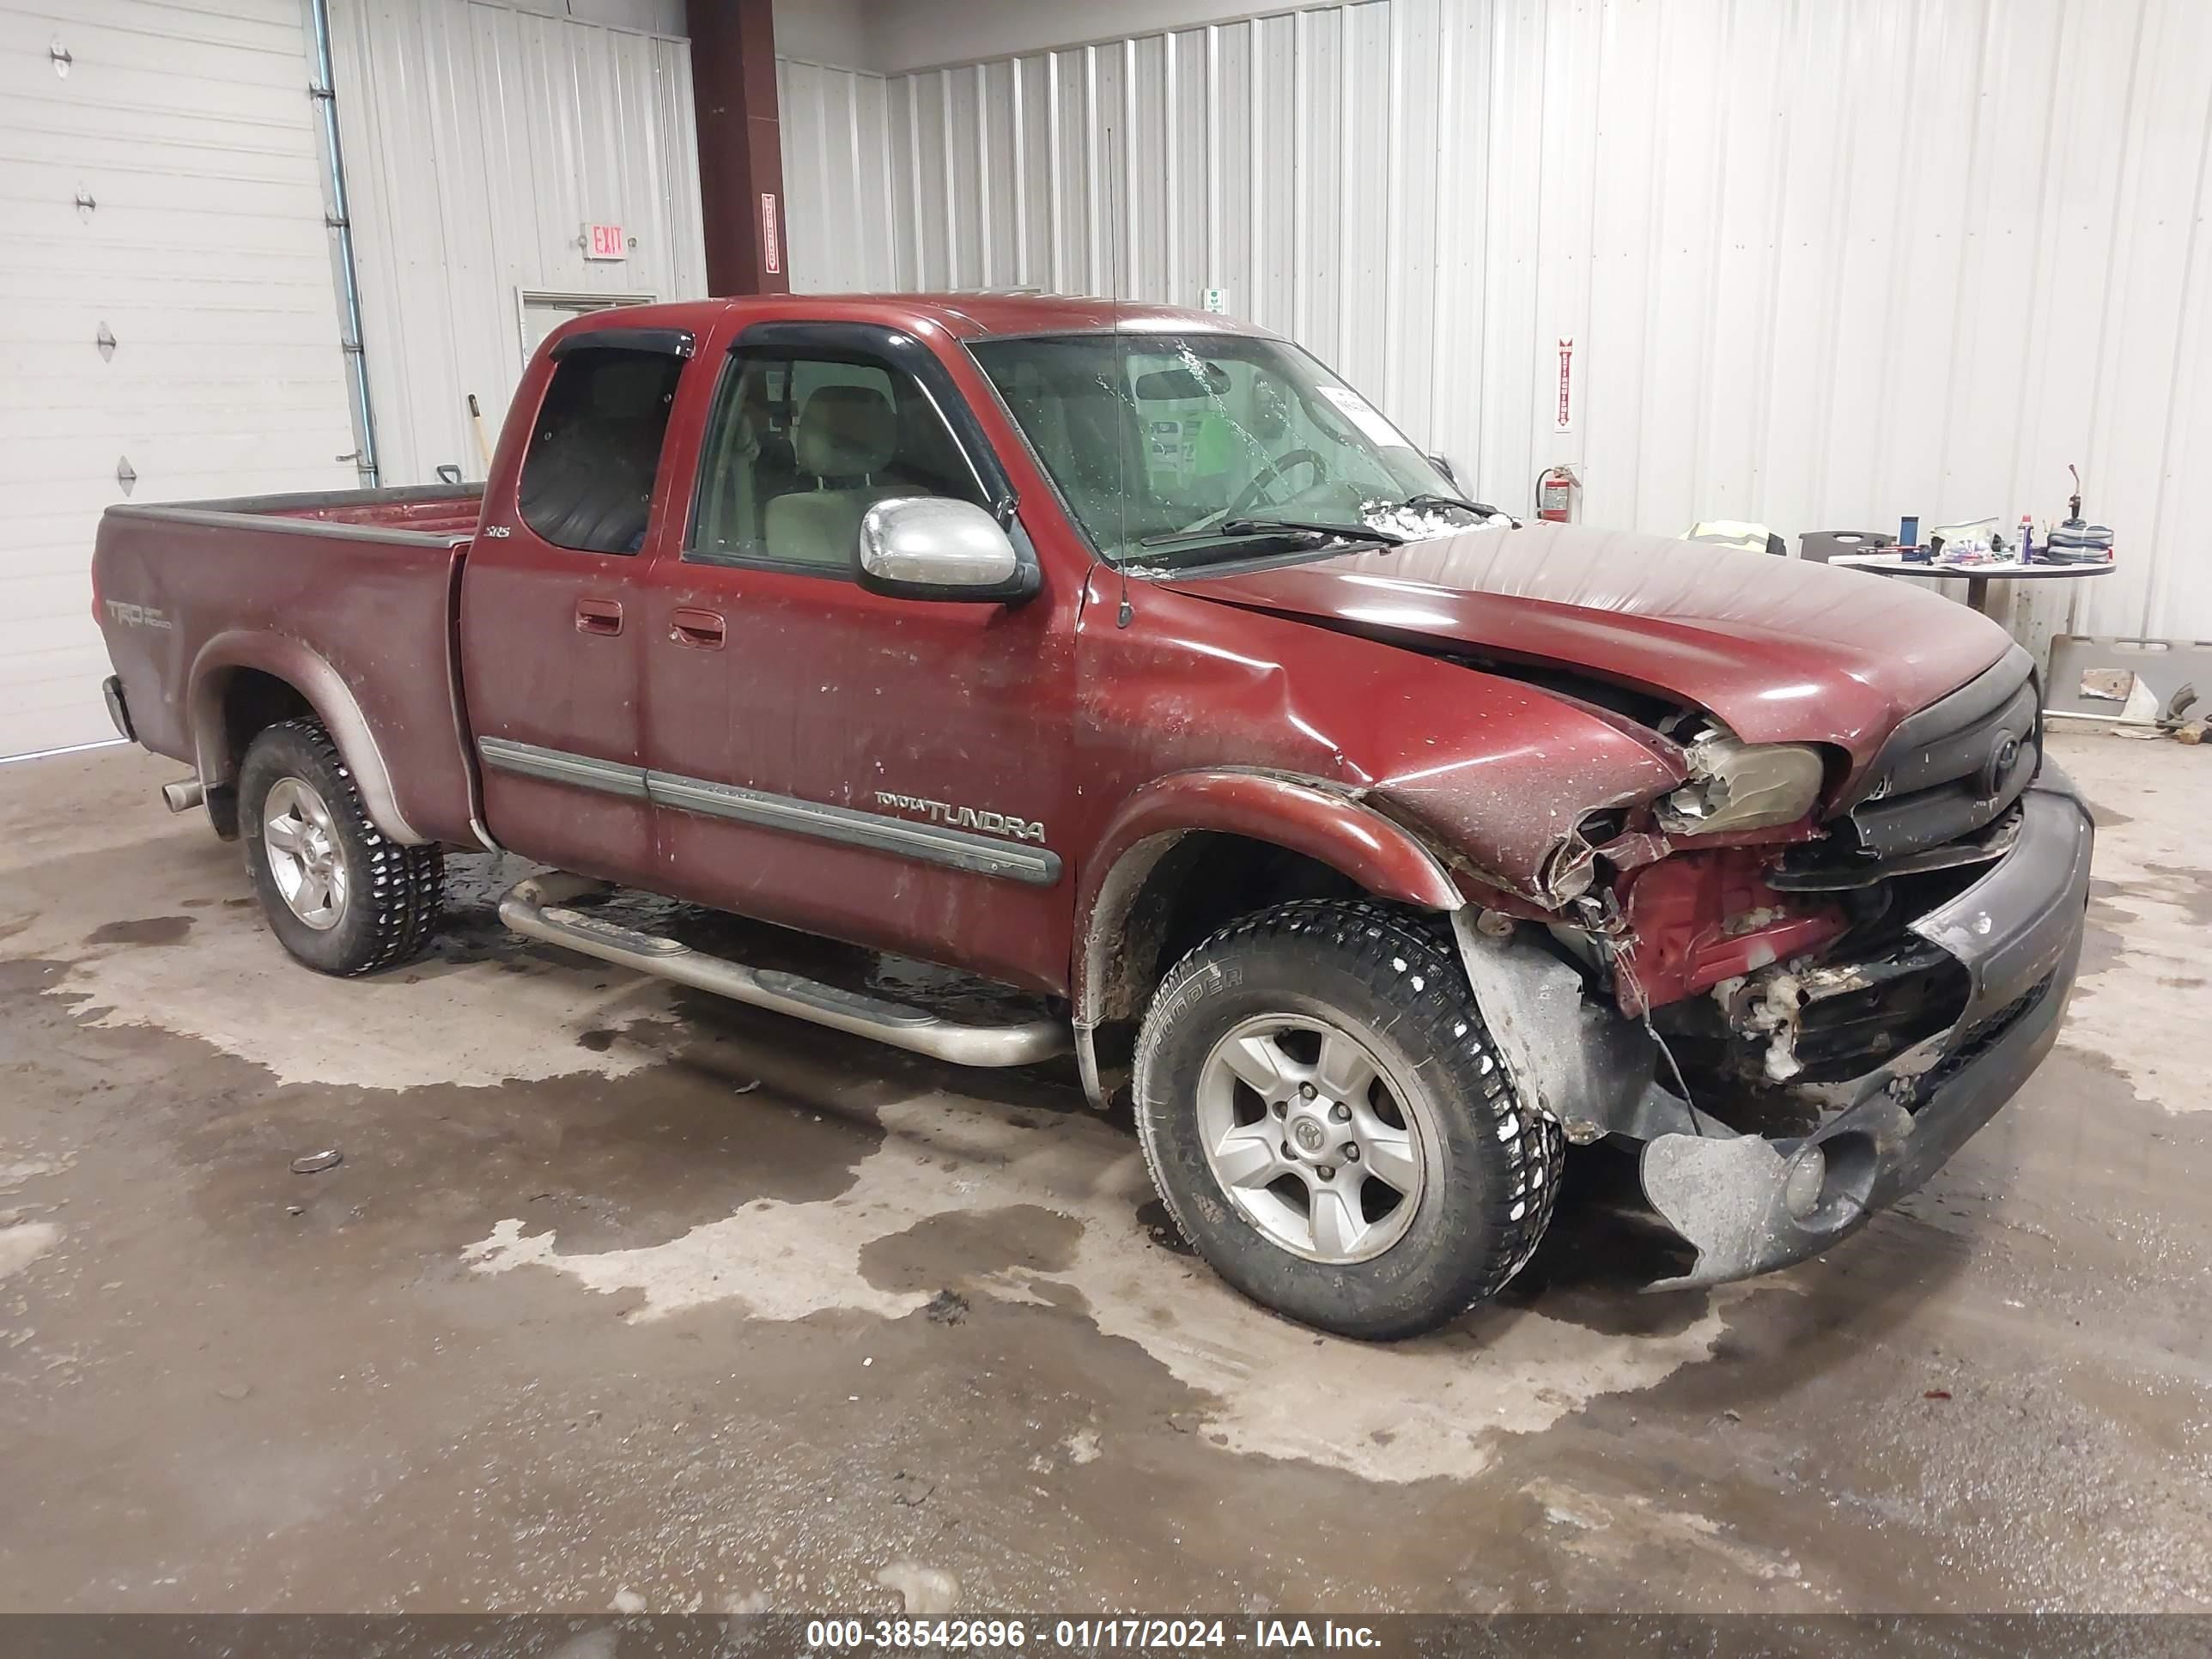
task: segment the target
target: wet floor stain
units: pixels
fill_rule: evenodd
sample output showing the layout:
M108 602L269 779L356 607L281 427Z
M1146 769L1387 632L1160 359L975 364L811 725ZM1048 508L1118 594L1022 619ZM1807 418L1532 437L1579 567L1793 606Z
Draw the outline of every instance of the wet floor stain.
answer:
M195 918L185 915L152 917L102 924L84 937L87 945L125 945L154 946L178 945L185 940L193 929Z
M2201 1080L2212 1067L2212 1026L2182 1014L2189 988L2165 983L2201 976L2203 940L2212 921L2212 858L2180 798L2161 799L2140 766L2099 781L2099 795L2118 799L2125 818L2100 833L2081 975L2061 1042L2095 1052L2117 1068L2141 1097L2174 1114L2212 1111L2212 1091ZM2188 774L2212 798L2212 780L2200 780Z
M842 1313L905 1321L948 1284L973 1302L1075 1310L1099 1333L1133 1343L1206 1402L1191 1415L1211 1442L1231 1451L1313 1463L1389 1483L1474 1474L1491 1464L1500 1436L1540 1432L1598 1395L1647 1386L1711 1352L1733 1307L1761 1290L1740 1286L1675 1300L1622 1338L1530 1306L1481 1309L1448 1333L1384 1349L1322 1339L1239 1299L1200 1267L1152 1243L1136 1212L1152 1194L1127 1136L1096 1119L1070 1118L1051 1133L1012 1129L1003 1109L939 1091L881 1106L884 1141L857 1165L851 1188L827 1203L756 1200L664 1243L612 1250L581 1250L523 1215L504 1218L461 1255L480 1273L548 1268L619 1303L624 1322L661 1321L701 1308L729 1304L757 1321L793 1322Z
M1176 1255L1194 1258L1197 1253L1160 1199L1154 1197L1139 1205L1136 1212L1137 1222L1143 1229L1148 1240L1156 1247Z
M925 1291L952 1282L1064 1273L1073 1266L1083 1225L1076 1218L1034 1205L1013 1205L988 1212L949 1212L927 1218L900 1231L872 1240L860 1253L858 1268L862 1277L878 1289L895 1292Z
M482 1086L586 1073L612 1079L653 1063L658 1053L638 1034L672 1018L668 988L631 978L580 977L566 954L534 953L498 925L490 908L508 872L496 859L454 860L452 930L486 942L483 962L515 967L507 975L469 972L434 957L406 972L349 981L338 1000L298 997L300 969L274 945L245 894L235 908L106 921L73 931L69 916L48 912L7 945L14 954L64 961L66 989L115 1010L111 1024L155 1024L266 1066L288 1084ZM144 884L155 892L187 883L204 890L245 884L233 848L210 838L179 842ZM615 1028L635 1036L598 1054L575 1043L575 1032ZM117 880L110 861L94 854L70 877L112 890Z

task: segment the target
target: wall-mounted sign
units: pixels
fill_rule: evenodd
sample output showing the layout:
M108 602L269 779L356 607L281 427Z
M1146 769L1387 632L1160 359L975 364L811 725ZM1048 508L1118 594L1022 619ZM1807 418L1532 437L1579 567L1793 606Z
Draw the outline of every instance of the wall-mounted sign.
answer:
M1572 337L1563 337L1558 341L1558 380L1554 427L1555 433L1565 434L1573 432L1576 412L1573 394L1572 362L1574 343Z
M1225 313L1229 307L1229 295L1227 289L1219 288L1206 288L1202 292L1202 307L1207 313Z
M781 274L782 264L776 197L774 192L762 192L761 197L762 240L761 244L763 270L769 274Z
M585 227L585 248L587 259L599 261L621 260L626 258L627 244L622 226L616 224L589 224Z

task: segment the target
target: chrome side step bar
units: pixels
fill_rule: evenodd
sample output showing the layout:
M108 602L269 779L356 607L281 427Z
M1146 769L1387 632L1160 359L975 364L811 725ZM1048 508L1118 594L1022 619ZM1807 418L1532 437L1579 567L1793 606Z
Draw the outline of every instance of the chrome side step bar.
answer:
M1030 1065L1069 1052L1072 1030L1063 1022L1045 1018L1009 1025L962 1025L921 1008L775 970L756 969L567 907L576 898L610 890L608 884L571 874L552 873L525 879L503 896L498 908L501 922L518 933L643 973L955 1064L984 1068Z

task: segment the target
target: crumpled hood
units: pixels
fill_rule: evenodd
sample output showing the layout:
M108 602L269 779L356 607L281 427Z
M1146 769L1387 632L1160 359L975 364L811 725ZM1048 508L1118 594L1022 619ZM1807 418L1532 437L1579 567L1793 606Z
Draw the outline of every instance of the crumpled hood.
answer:
M1500 660L1557 665L1705 708L1749 742L1826 741L1866 762L1900 720L1990 668L2011 645L2005 629L1960 605L1888 577L1656 536L1537 521L1517 528L1479 528L1431 540L1249 574L1184 573L1163 583L1191 596L1374 633L1449 642Z

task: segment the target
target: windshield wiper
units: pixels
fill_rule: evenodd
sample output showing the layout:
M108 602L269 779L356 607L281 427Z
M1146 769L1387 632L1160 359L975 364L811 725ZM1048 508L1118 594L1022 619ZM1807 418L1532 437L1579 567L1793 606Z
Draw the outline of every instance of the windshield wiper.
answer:
M1364 525L1325 521L1240 518L1225 520L1206 530L1164 533L1142 538L1139 544L1143 551L1126 556L1121 562L1130 567L1156 562L1166 565L1206 563L1252 557L1267 543L1297 550L1317 550L1330 542L1395 547L1407 539L1395 532Z
M1408 538L1403 534L1363 523L1270 518L1267 519L1238 518L1227 520L1217 528L1241 535L1276 532L1291 532L1317 535L1350 541L1366 541L1390 546L1402 545Z
M1212 542L1218 538L1239 538L1243 535L1325 535L1340 542L1378 542L1384 546L1403 546L1406 539L1395 531L1381 531L1372 525L1340 525L1327 518L1226 518L1208 531L1185 531L1180 535L1164 535L1160 542ZM1150 539L1145 546L1153 546Z
M1480 517L1500 516L1500 510L1489 505L1469 501L1455 495L1437 493L1421 493L1409 496L1395 505L1402 508L1456 508Z
M1240 517L1225 520L1203 530L1169 532L1142 538L1139 544L1148 548L1161 548L1275 536L1316 537L1396 545L1407 539L1400 534L1364 524L1314 520Z

